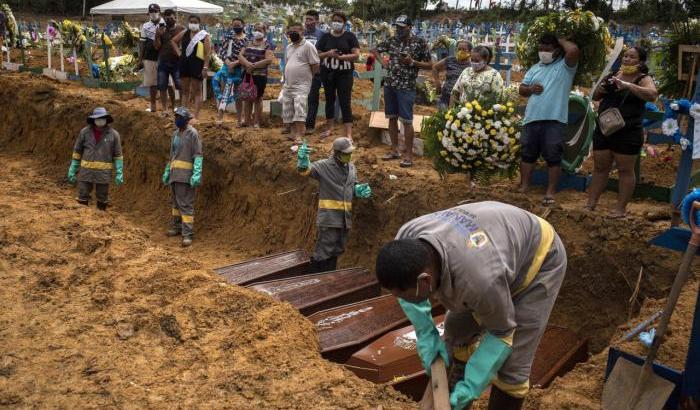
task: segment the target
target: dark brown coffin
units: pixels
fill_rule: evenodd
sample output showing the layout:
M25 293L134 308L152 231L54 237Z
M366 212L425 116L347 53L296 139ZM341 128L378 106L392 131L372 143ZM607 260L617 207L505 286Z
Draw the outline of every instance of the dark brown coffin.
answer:
M380 286L375 275L363 268L353 268L334 271L263 282L247 286L251 289L266 293L279 300L288 302L306 316L324 310L380 296Z
M409 322L394 296L390 295L384 295L379 297L315 313L308 318L316 327L319 339L322 356L336 362L345 363L353 353L380 337L386 332L406 326ZM442 306L435 305L432 312L444 312Z
M428 382L415 349L412 326L407 326L384 335L352 355L345 366L360 377L379 383L386 383L419 402ZM578 363L588 360L588 340L580 338L574 331L558 326L548 326L537 349L531 371L531 386L547 387L556 377L564 374L570 370ZM441 331L443 316L434 319Z
M242 286L269 280L285 278L307 274L310 263L310 256L305 250L296 250L294 251L278 253L247 261L214 269L215 272L223 276L229 283Z

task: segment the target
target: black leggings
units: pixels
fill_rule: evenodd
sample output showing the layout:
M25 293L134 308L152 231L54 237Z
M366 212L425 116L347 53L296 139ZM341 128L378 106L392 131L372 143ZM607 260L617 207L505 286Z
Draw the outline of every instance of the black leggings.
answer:
M338 97L340 107L343 119L343 123L353 123L351 103L353 83L353 74L351 70L346 71L329 71L323 74L323 83L325 95L325 111L327 120L335 118L335 108L336 92Z

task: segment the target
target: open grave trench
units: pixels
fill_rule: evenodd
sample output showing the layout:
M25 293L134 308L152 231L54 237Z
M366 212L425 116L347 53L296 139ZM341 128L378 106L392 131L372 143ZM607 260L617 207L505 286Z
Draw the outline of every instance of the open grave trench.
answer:
M411 346L409 324L392 297L383 296L371 272L380 245L391 239L402 224L415 217L466 202L497 199L542 215L538 198L512 193L512 183L500 180L488 186L468 188L464 179L456 176L440 179L426 163L391 180L377 159L383 150L366 142L366 128L358 131L360 144L355 160L361 179L373 187L374 199L357 205L347 253L339 260L343 268L358 268L319 275L308 275L308 254L302 251L282 256L278 253L311 248L315 237L316 182L295 174L294 158L279 129L247 130L226 130L204 122L198 126L205 147L204 183L195 202L197 240L254 255L279 255L260 261L219 260L218 266L239 265L217 272L233 283L244 285L293 304L316 325L323 357L345 365L361 377L393 385L412 396L425 380L415 355L403 352L401 344ZM582 211L583 196L569 193L561 196L560 205L547 216L565 243L569 260L567 275L556 304L533 371L532 385L545 385L591 353L603 351L618 328L636 315L644 297L663 298L677 268L678 255L651 246L646 242L668 224L666 217L632 218L625 221L608 220ZM158 235L168 221L169 193L159 180L173 129L171 122L142 111L127 97L109 92L64 87L24 74L0 76L0 147L14 155L31 155L41 160L46 177L63 184L74 138L84 124L86 111L98 105L107 107L115 119L114 127L120 132L124 149L126 185L113 191L114 212L121 212ZM638 297L629 302L640 277ZM444 313L440 306L434 306L436 318Z

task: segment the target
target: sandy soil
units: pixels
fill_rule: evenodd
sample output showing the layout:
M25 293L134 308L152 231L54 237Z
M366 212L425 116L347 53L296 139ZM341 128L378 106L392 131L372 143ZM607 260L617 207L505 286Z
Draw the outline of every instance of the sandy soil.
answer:
M0 179L0 203L10 217L2 222L3 289L14 308L1 314L14 343L2 344L3 368L13 368L9 375L0 377L2 399L10 403L67 402L76 391L89 392L79 398L92 406L123 405L133 398L161 403L187 403L202 405L228 399L233 407L247 399L274 407L303 407L302 403L334 404L342 407L403 406L393 395L371 387L317 357L315 337L309 324L288 309L243 290L222 285L206 269L250 256L299 247L311 248L314 238L316 184L295 174L294 157L276 119L261 130L214 126L212 109L206 108L197 127L204 141L205 161L203 183L196 200L196 244L185 252L162 235L168 220L169 199L160 177L173 127L170 119L144 112L147 102L129 95L56 83L26 74L0 74L0 139L7 176ZM644 299L663 299L677 269L679 255L650 246L647 241L670 224L669 204L635 200L629 220L608 220L604 216L615 195L605 194L598 213L582 212L585 194L564 191L547 217L565 242L570 266L550 323L569 327L590 338L593 358L545 391L533 391L529 408L598 408L606 347L627 325L630 314L635 318ZM340 265L372 267L379 247L408 219L459 203L489 199L509 202L542 215L541 189L527 196L513 192L513 181L495 180L487 186L472 186L460 174L440 178L426 159L418 159L412 169L400 169L397 163L378 160L385 149L367 134L368 111L356 108L355 136L361 148L355 158L361 180L371 183L375 197L356 206L353 233ZM112 112L124 144L126 185L113 190L114 207L105 215L75 205L65 180L72 144L88 110L102 104ZM671 350L662 349L659 360L672 362L685 355L680 330ZM330 141L309 137L318 159L330 151ZM640 267L644 267L638 300L629 305ZM692 306L684 304L678 319L689 324ZM47 384L63 371L70 375L70 382ZM270 389L294 392L282 397ZM118 332L134 333L122 341ZM102 385L91 380L108 375Z

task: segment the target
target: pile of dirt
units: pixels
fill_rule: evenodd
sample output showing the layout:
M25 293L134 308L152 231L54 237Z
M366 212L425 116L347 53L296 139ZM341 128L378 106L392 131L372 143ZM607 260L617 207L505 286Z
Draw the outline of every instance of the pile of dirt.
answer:
M0 185L0 298L4 301L0 316L0 405L25 408L34 406L98 408L127 407L137 402L146 407L317 408L378 408L411 408L415 406L390 388L358 379L349 372L320 358L314 327L289 305L277 303L267 296L227 284L176 247L168 249L153 244L146 229L138 227L117 212L102 212L75 204L67 186L58 186L34 171L42 166L33 159L1 156Z
M314 238L317 183L295 173L295 157L279 128L237 129L228 124L220 128L213 123L213 110L205 109L197 126L204 144L203 186L198 190L196 206L196 242L185 254L205 268L239 260L242 254L257 255L299 247L311 248ZM165 242L160 232L167 226L170 205L169 194L160 181L173 129L172 120L144 111L145 102L130 95L54 83L28 74L0 75L0 143L11 157L30 155L38 159L48 186L63 182L74 138L85 122L85 114L96 105L107 106L115 118L114 127L121 133L124 148L126 185L113 190L114 210L126 221L139 226L149 241ZM558 196L558 204L547 216L565 243L569 258L568 271L550 323L569 327L590 339L593 353L602 352L621 326L638 313L643 298L663 298L677 268L678 254L649 246L647 241L667 227L668 204L638 201L631 205L631 216L626 220L608 220L602 216L615 197L610 194L604 195L599 213L583 212L584 194L565 191ZM368 137L366 125L367 110L357 109L361 118L355 133L360 148L354 157L360 180L371 184L374 194L371 200L358 201L354 209L354 229L340 265L374 267L374 258L382 244L391 239L403 223L415 217L466 202L497 199L543 215L539 191L529 195L514 193L512 181L494 180L484 186L474 185L458 174L441 178L424 158L417 159L413 168L403 170L397 163L378 160L386 149ZM331 140L320 141L315 135L309 141L317 150L312 159L321 158L330 152ZM628 305L641 267L643 271L638 302ZM237 358L257 365L259 354L252 349ZM553 396L537 393L531 403L545 403ZM168 271L176 284L187 280L187 275ZM256 373L251 386L268 385L267 380ZM155 312L168 306L161 298L153 298ZM146 259L146 272L164 256L160 253L158 258ZM198 298L193 295L179 305L184 310ZM569 384L555 384L554 393L575 384L576 378ZM178 389L183 380L170 377L171 388ZM285 348L288 339L266 338ZM283 326L274 321L258 323L264 327ZM273 355L260 366L284 359ZM143 325L160 329L155 318ZM212 329L226 322L212 319ZM182 359L178 351L171 359L177 363ZM307 348L314 351L315 345L306 339ZM181 329L187 321L176 316ZM250 327L233 336L245 336ZM182 293L182 288L175 288L171 295ZM101 321L86 322L96 327ZM590 379L591 390L597 382ZM204 292L199 299L210 297ZM270 122L277 127L279 119Z

